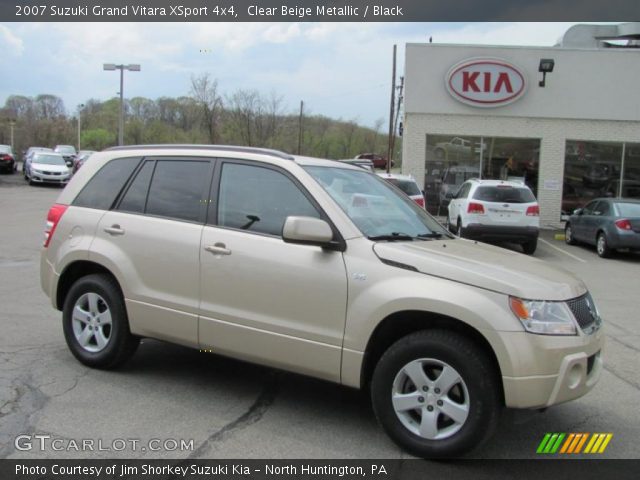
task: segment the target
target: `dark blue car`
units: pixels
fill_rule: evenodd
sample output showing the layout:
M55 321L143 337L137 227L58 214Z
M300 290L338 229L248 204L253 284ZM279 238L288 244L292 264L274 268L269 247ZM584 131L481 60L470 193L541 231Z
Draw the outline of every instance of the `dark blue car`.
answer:
M640 250L640 200L623 198L597 198L588 203L584 208L576 209L570 217L565 226L565 240L567 244L573 245L579 242L595 246L599 256L605 258L610 256L618 249Z

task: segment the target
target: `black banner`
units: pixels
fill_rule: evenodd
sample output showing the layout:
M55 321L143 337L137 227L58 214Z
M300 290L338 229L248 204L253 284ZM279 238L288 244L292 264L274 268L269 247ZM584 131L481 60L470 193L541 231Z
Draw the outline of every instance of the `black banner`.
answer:
M27 22L124 22L137 21L160 22L408 22L445 21L630 21L640 19L640 3L636 0L538 0L353 0L342 1L320 0L92 0L0 0L0 21Z
M316 480L343 479L347 480L364 479L459 479L487 480L496 478L541 479L549 480L568 478L611 480L637 479L640 472L640 460L471 460L445 461L403 460L299 460L175 460L6 460L0 460L0 479L5 480L145 480L209 480L214 479L237 480L256 480L296 478L312 478Z

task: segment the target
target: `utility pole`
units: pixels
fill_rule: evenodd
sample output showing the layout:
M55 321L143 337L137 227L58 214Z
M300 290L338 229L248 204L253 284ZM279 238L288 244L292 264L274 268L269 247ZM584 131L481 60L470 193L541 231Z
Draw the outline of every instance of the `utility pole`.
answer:
M394 43L393 50L392 82L391 94L390 107L389 128L388 149L386 172L389 173L390 172L392 157L392 137L395 136L394 127L394 116L395 100L395 96L396 60L396 53L397 47Z
M302 140L303 134L303 107L304 103L301 99L300 104L299 125L298 139L298 143L297 154L301 155Z
M139 64L120 65L112 64L103 64L103 70L111 71L116 70L120 70L120 93L119 91L120 103L119 127L118 144L123 146L124 136L124 95L123 97L124 70L135 71L140 71L141 69Z
M395 114L395 118L393 130L393 134L391 142L391 151L394 152L395 150L395 143L397 128L398 121L400 116L400 111L403 98L404 76L400 77L400 85L398 88L399 93L398 95L397 106Z
M10 143L12 151L14 150L14 128L16 123L14 120L10 120L9 122L10 130Z
M78 107L77 129L77 137L78 153L81 149L81 119L82 109L84 108L84 104L79 104Z

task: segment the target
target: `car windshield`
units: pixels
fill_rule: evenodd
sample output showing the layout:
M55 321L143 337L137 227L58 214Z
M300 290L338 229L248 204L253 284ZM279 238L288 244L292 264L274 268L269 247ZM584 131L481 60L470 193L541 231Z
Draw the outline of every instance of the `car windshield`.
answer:
M37 164L54 165L66 165L63 157L59 155L40 154L36 154L33 159L33 163Z
M363 171L332 167L309 166L304 168L328 193L344 211L363 234L372 240L414 240L446 237L451 238L450 234L432 217L408 198L397 191L376 175Z
M63 154L75 154L76 152L75 148L72 146L60 146L56 147L56 152Z
M640 217L640 203L634 203L620 202L616 204L620 216L625 217Z
M415 182L410 180L402 180L394 178L388 178L387 181L395 185L403 191L407 195L411 196L422 195L420 190Z
M502 185L498 186L479 186L473 196L474 199L487 202L510 203L531 203L536 201L535 197L531 191L527 188L518 188L506 185Z

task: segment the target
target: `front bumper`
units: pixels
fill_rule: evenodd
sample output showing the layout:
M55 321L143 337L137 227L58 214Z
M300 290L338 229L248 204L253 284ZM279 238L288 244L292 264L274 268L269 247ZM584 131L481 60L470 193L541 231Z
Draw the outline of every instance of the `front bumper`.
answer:
M33 171L31 173L30 180L33 182L42 183L65 184L69 182L70 176L69 174L65 174L57 175L40 173Z
M506 242L523 243L537 239L539 232L539 227L531 227L492 225L474 224L472 223L463 228L463 236L466 238L486 242Z
M602 327L591 335L580 334L576 336L547 336L524 333L506 333L502 336L508 336L513 354L517 356L515 362L514 375L503 376L503 383L506 407L515 408L542 408L576 399L588 393L599 380L603 367L604 332Z

